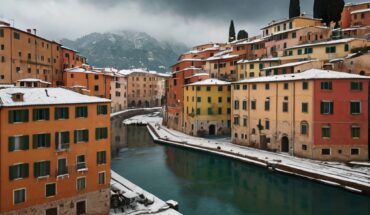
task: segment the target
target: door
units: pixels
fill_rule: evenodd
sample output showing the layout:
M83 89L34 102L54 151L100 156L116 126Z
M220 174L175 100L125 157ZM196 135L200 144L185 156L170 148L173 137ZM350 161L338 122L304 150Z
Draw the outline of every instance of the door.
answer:
M281 147L281 151L284 152L289 152L289 140L287 136L285 136L282 138Z
M215 125L210 125L209 128L209 135L215 135L216 134L216 130Z
M79 201L81 202L77 202L76 206L77 214L78 215L82 215L86 214L86 202L84 201Z
M260 149L266 150L267 148L267 139L266 135L260 135Z

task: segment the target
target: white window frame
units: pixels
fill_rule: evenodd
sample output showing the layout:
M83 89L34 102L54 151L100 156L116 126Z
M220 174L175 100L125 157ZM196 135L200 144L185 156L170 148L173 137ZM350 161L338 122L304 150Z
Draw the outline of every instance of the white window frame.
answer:
M86 190L87 184L86 176L80 176L82 177L77 177L76 180L76 191L79 192ZM79 179L81 179L84 178L85 184L84 189L79 190L78 187L78 183Z
M106 184L106 171L102 171L98 172L98 185L104 185ZM104 175L104 182L105 183L101 184L99 180L100 180L100 177L99 176L102 172Z
M22 204L26 202L27 202L27 191L26 187L22 187L22 188L13 189L13 205L17 205ZM16 203L15 202L15 192L20 190L25 190L25 196L24 200L25 198L24 202Z
M45 198L52 198L56 196L57 196L57 183L55 182L49 182L51 183L46 183L45 186L45 192L44 195L45 193ZM46 190L47 185L51 185L49 184L55 184L55 195L51 196L46 196L46 194L47 188Z

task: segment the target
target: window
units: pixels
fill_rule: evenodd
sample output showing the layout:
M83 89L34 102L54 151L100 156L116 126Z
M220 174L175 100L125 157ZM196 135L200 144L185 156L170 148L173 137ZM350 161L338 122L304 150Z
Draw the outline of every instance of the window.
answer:
M322 149L321 152L322 155L330 155L331 152L330 151L332 150L328 149Z
M324 90L332 90L332 82L321 82L321 89Z
M55 108L55 120L66 119L70 118L69 117L69 108L67 107L64 107L60 108Z
M196 89L197 91L201 91L201 87L199 86L197 86Z
M243 110L247 110L247 101L245 100L243 100L242 105Z
M302 112L304 113L308 113L308 103L302 103Z
M201 97L197 97L197 102L201 102Z
M13 136L8 138L8 148L9 152L23 150L28 150L29 148L29 137L28 135L25 135L21 136Z
M35 134L32 136L33 142L32 140L33 149L42 148L46 148L50 147L50 133L46 133L42 134Z
M13 33L14 39L15 39L19 40L20 38L20 33L19 32L15 32Z
M84 177L81 177L77 178L77 191L81 191L85 189L86 185L86 178Z
M47 209L46 208L45 215L58 215L58 209L59 208L56 207Z
M288 112L288 102L286 101L283 102L283 108L282 106L283 112Z
M14 204L18 204L23 203L26 201L26 189L24 188L20 189L18 189L13 191L13 200Z
M254 64L250 64L250 69L254 69Z
M244 84L243 86L243 90L247 90L248 89L248 85Z
M94 79L97 80L99 79L99 75L94 75Z
M212 101L211 97L208 97L207 99L208 103L211 103Z
M267 98L265 100L265 111L269 111L270 109L270 100L271 99Z
M80 107L76 107L75 112L75 117L78 118L87 118L88 114L88 110L87 106L82 106Z
M96 128L95 132L96 138L96 140L107 139L108 135L108 131L107 127L103 127L101 128Z
M300 131L301 135L308 135L308 123L306 122L302 122L300 127Z
M333 113L334 107L334 103L331 101L321 101L320 108L320 110L321 114L326 115L334 114Z
M357 139L360 138L360 127L358 126L352 126L351 131L351 135L353 139Z
M89 140L89 133L88 129L83 129L85 130L75 130L74 133L74 141L75 143L84 142L88 142Z
M309 83L307 82L303 82L302 85L302 89L304 90L308 90L309 86Z
M362 82L351 82L351 88L350 86L351 90L362 90Z
M39 162L35 162L34 165L34 177L37 178L44 177L48 177L50 174L50 161L41 161Z
M59 159L58 160L57 175L60 176L64 175L68 175L68 171L67 162L66 158L61 158Z
M267 82L265 85L265 90L269 90L270 88L270 86Z
M306 151L307 149L307 145L302 145L302 150Z
M223 87L222 86L218 86L218 91L223 91Z
M0 37L4 37L4 29L0 29Z
M211 87L209 86L207 86L206 89L207 91L211 91Z
M359 155L359 149L357 148L351 148L351 155Z
M9 123L15 123L24 122L28 122L29 118L29 112L26 108L25 110L11 110L8 112L9 116Z
M289 88L289 84L288 83L284 83L284 90L288 90Z
M323 126L322 129L322 138L330 138L331 137L330 126Z
M94 88L95 91L99 91L99 86L97 85L95 85Z
M240 101L236 100L234 102L234 109L237 110L239 109L239 102Z
M336 46L329 46L331 47L326 47L326 53L336 53Z
M257 85L255 84L253 84L252 87L253 90L257 90Z
M77 202L76 205L76 215L85 215L86 213L86 201L79 201L81 202Z
M246 127L247 127L247 118L243 118L243 126Z
M229 108L227 108L227 114L231 114L231 109Z
M64 131L66 132L56 132L55 135L55 142L56 150L59 151L65 150L69 148L70 138L70 132L68 131Z
M98 166L100 164L106 164L106 151L100 151L102 152L97 152L97 162Z
M107 105L98 105L97 108L97 115L106 115L108 113L108 109Z
M208 115L213 115L213 113L212 108L208 108L207 112L208 110Z
M361 102L359 101L351 101L350 104L350 113L353 115L362 113L361 112Z
M197 108L196 110L196 114L199 115L201 114L201 112L200 108Z
M47 197L51 197L56 195L56 183L48 183L50 184L46 184L45 187L45 196Z
M298 55L302 55L302 49L298 49Z
M41 109L33 109L33 121L49 120L49 108L43 108Z
M251 109L254 110L256 109L256 100L252 100L251 103Z
M349 50L349 45L347 44L345 44L344 49L345 52L348 52Z
M270 122L271 121L267 120L265 122L265 129L268 130L270 129Z
M234 125L239 125L239 117L234 117Z
M76 165L76 169L78 170L82 170L87 168L85 160L85 155L79 155L77 156Z
M105 183L105 172L99 172L98 175L98 184L100 185L104 185Z
M218 109L218 114L221 115L222 113L222 108L220 106Z
M222 97L219 97L218 100L219 103L222 103Z
M29 164L27 163L23 163L21 164L17 164L10 166L9 167L9 180L11 181L17 179L19 179L28 178L29 174Z
M313 48L311 47L307 47L309 48L305 48L305 53L308 54L312 54L313 52Z

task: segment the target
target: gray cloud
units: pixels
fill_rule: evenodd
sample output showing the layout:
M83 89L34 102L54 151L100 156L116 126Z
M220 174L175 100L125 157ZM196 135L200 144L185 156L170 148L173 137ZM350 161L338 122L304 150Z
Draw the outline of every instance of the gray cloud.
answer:
M16 27L25 28L36 27L43 36L57 40L64 38L75 38L93 32L99 32L116 31L124 29L146 32L160 39L176 39L190 45L212 41L226 41L229 22L233 18L237 29L246 29L251 35L260 34L259 29L273 19L285 18L288 14L289 0L0 0L0 16L10 19L14 19ZM301 11L312 15L313 0L301 0ZM351 0L351 2L360 2L364 0Z

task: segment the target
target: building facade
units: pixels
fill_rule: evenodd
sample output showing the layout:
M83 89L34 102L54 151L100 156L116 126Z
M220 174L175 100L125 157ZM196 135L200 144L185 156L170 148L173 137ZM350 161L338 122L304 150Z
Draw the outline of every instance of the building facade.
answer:
M0 111L1 122L0 127L1 157L1 170L2 180L0 188L1 201L0 206L0 213L5 214L105 214L109 213L110 178L110 101L106 99L91 97L60 88L9 88L0 90L0 96L1 100Z
M297 74L263 77L241 81L234 83L231 94L232 100L232 139L234 143L272 151L283 152L293 155L312 159L345 161L354 160L368 160L368 133L368 77L331 71L312 69Z

